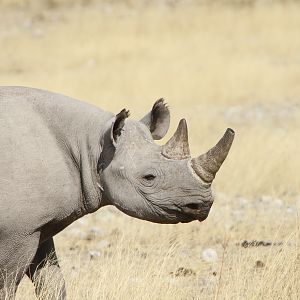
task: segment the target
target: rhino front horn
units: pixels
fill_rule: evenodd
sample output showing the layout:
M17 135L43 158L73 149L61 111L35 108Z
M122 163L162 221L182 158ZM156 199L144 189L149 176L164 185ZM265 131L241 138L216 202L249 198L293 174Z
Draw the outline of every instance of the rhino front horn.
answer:
M167 143L163 146L162 147L162 154L166 157L170 159L175 159L179 160L181 159L190 158L190 152L189 148L188 137L187 124L185 119L181 119L178 126L176 131L174 134Z
M192 158L192 166L197 175L202 179L207 182L212 182L217 172L226 158L233 142L235 133L232 129L228 128L223 136L217 144L206 153L196 158Z

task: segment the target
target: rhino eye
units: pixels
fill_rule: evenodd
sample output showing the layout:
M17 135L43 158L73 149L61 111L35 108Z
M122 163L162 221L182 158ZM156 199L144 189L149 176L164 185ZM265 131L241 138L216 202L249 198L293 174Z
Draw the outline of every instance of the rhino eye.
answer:
M156 177L156 176L152 174L148 174L142 177L145 179L145 180L150 181L154 180Z

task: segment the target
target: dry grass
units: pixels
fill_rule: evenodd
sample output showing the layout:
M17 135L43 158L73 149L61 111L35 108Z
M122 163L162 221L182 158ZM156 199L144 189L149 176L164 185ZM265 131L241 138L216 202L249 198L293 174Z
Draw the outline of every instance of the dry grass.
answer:
M271 225L272 217L265 221L264 212L257 216L245 211L247 217L241 222L236 223L228 216L217 217L214 212L208 221L200 226L196 223L185 225L167 226L145 223L122 215L111 209L106 209L97 215L84 219L85 223L75 224L57 237L59 253L70 299L179 299L298 299L300 274L299 261L299 230L294 220L279 219L280 214L276 216ZM265 247L243 248L236 242L246 238L264 238L264 236L284 243ZM22 282L17 299L31 299L34 295L28 279ZM202 253L205 248L212 248L217 252L218 260L210 262L203 259ZM95 235L90 233L91 224L98 225L100 232ZM96 256L90 260L89 250L95 251ZM286 228L279 230L281 222L287 222ZM81 234L89 233L78 238L75 229L80 230ZM47 299L48 290L41 299ZM103 247L103 241L107 241L108 245ZM255 217L258 223L252 222ZM235 224L226 228L231 223Z
M299 168L300 126L300 6L294 3L266 5L253 1L255 5L239 7L231 6L199 6L194 3L171 8L163 5L138 6L113 4L109 1L74 7L64 6L50 10L31 1L30 10L23 10L2 8L0 22L0 85L24 85L48 89L86 100L108 110L117 112L124 107L131 109L133 117L141 117L158 97L165 97L170 105L173 117L171 135L180 117L185 117L189 123L191 149L195 155L206 150L220 137L226 127L235 128L237 134L233 149L215 181L217 196L210 216L204 223L170 226L162 226L131 219L111 209L104 209L76 224L57 236L57 244L71 299L297 299L300 285L299 248L299 218L296 212L300 194ZM245 239L283 241L284 245L246 249L235 244ZM216 249L219 259L209 264L200 257L206 247ZM18 294L19 299L31 299L30 283L24 280ZM84 236L92 226L98 226L101 234ZM99 257L89 261L88 251L95 249L101 253ZM16 0L15 7L29 2ZM106 241L109 245L99 246L98 241ZM266 194L273 198L263 197L263 205L259 199ZM222 245L227 241L228 245L223 250ZM223 262L221 277L220 268Z

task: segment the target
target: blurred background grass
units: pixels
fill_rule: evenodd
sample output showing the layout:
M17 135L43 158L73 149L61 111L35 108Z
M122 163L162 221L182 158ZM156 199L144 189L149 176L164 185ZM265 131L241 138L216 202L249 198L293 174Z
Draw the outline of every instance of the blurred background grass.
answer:
M298 1L241 1L237 0L193 1L143 1L49 0L45 1L23 0L0 0L0 85L23 85L54 91L78 98L117 113L124 107L130 109L133 118L140 118L149 110L156 99L164 97L170 106L172 117L171 129L164 141L171 136L180 118L186 118L189 126L190 144L193 155L203 153L217 141L228 126L236 130L236 138L231 152L215 180L216 200L209 218L201 225L195 223L170 227L144 223L106 209L87 219L85 231L96 224L105 228L105 236L88 238L71 235L72 227L57 237L61 257L67 261L67 253L82 253L96 246L98 239L106 239L112 247L105 251L122 255L118 259L104 258L104 273L100 274L101 258L92 268L90 264L82 266L82 270L74 277L70 276L67 284L74 287L71 299L98 299L97 278L101 276L103 283L102 298L118 299L124 295L124 287L133 288L126 278L138 276L147 265L150 271L141 278L144 283L135 282L134 289L137 299L161 299L167 289L166 299L206 299L205 294L222 299L296 299L299 274L299 247L245 252L237 251L235 243L244 238L277 238L299 243L299 219L296 212L296 203L300 203L300 155L300 5ZM155 277L156 259L164 256L173 242L186 254L166 261L174 264L173 273L180 266L193 268L197 275L184 278ZM225 239L230 239L223 274L227 281L221 287L218 280L212 279L212 284L197 276L212 276L213 269L219 272L222 260L210 267L204 262L199 262L199 254L204 246L213 245L221 258ZM133 255L136 248L146 250L150 263L143 263ZM257 259L262 259L269 267L251 271ZM158 250L152 244L161 244L161 239L172 241ZM119 244L116 232L121 232L123 239L120 247L114 252L115 246ZM126 285L113 291L119 280ZM88 282L95 287L88 291L84 289ZM107 274L115 279L107 285ZM85 277L81 272L89 269L91 273ZM75 267L71 264L67 274L71 274ZM171 265L161 274L169 274ZM20 295L21 298L27 289L25 285ZM114 216L106 222L106 214ZM126 263L117 269L123 258ZM156 289L157 298L150 292ZM152 285L146 283L153 280Z
M186 117L190 128L190 143L194 156L208 149L220 136L227 126L233 127L238 134L230 157L216 180L216 186L230 194L258 195L262 193L274 194L290 198L298 195L300 185L297 173L300 166L300 159L296 156L299 145L300 61L300 12L298 2L288 1L121 1L83 1L53 0L43 1L1 0L0 39L1 43L0 66L0 84L5 85L24 85L57 91L89 102L116 113L124 107L131 109L133 117L141 117L158 97L165 97L172 110L172 130L176 127L179 118Z

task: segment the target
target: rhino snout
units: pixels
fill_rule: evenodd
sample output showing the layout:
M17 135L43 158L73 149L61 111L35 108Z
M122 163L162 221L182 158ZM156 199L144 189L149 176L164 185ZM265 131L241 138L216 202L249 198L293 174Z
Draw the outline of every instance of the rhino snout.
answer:
M210 209L213 203L213 201L205 202L205 203L201 201L200 202L196 202L187 204L181 208L182 212L187 215L193 217L201 222L205 220L208 216Z

